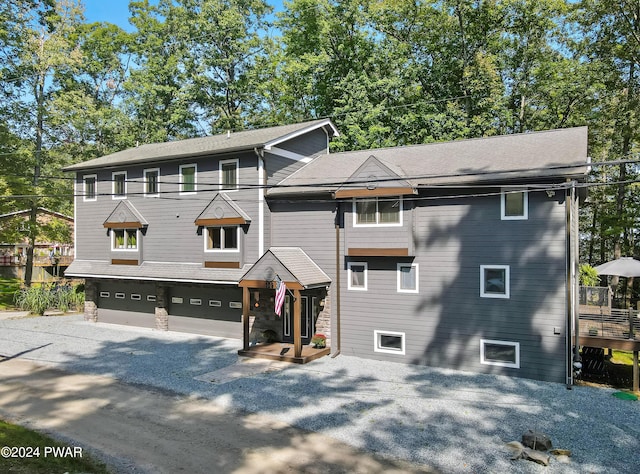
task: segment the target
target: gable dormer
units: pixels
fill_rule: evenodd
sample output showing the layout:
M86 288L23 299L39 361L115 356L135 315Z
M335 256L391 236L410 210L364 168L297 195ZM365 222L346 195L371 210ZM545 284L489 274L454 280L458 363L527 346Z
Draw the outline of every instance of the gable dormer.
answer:
M417 190L405 179L401 177L402 170L393 170L391 166L383 163L372 154L334 193L335 198L348 198L390 196L399 196L412 194L416 194Z

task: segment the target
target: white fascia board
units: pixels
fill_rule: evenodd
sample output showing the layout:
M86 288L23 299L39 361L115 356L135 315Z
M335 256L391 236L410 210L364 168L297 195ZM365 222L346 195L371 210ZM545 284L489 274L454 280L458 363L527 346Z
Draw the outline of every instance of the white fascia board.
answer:
M339 132L333 123L328 119L322 121L309 126L291 133L275 139L269 142L265 143L264 148L265 150L269 150L280 143L287 141L304 134L319 128L323 128L328 125L332 129L334 138L335 137L339 136Z

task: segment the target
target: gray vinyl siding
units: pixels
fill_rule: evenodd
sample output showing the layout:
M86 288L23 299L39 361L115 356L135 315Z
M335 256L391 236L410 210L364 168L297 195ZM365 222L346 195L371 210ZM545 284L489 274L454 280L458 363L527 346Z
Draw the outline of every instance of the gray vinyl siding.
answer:
M375 258L353 258L368 263L368 291L348 291L346 265L342 279L342 352L349 355L488 373L495 373L560 382L564 382L564 361L565 275L565 223L564 202L548 199L545 193L529 193L529 219L520 221L501 221L500 216L500 196L416 201L415 236L415 259ZM520 369L480 364L480 339L516 342L520 343ZM510 299L480 298L480 265L510 265ZM374 352L374 330L405 332L406 355ZM419 294L397 293L397 262L411 262L419 264ZM554 328L559 328L560 334L554 334Z
M252 262L258 258L258 190L252 189L227 192L251 218L251 223L243 228L240 251L234 255L229 253L216 255L212 252L204 252L204 233L193 223L219 191L219 161L239 157L239 185L257 183L258 178L256 157L252 152L241 155L192 159L153 165L160 169L160 197L145 197L142 179L144 169L152 166L121 168L127 171L127 199L150 224L139 241L141 261L201 263L206 260ZM89 203L77 198L76 218L77 246L76 257L80 259L109 261L114 258L133 258L134 252L112 252L108 231L102 224L120 201L110 198L112 170L87 173L97 175L97 200ZM197 194L179 195L179 165L197 163ZM82 174L78 173L77 189L82 190Z
M268 153L265 153L265 164L267 180L267 184L274 185L278 183L291 174L305 165L305 162L297 161L280 156Z
M321 154L328 153L328 137L326 131L323 129L318 129L294 138L285 142L279 143L276 147L301 155L311 157L317 156Z
M300 247L332 280L335 274L336 248L335 223L335 213L336 203L332 201L314 202L303 201L287 203L286 202L270 201L271 213L271 246L278 247Z

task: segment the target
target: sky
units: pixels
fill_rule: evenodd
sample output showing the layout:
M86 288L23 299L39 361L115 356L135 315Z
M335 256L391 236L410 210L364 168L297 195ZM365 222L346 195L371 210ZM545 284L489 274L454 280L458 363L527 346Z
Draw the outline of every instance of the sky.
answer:
M130 32L132 28L128 22L129 12L128 8L130 0L81 0L85 7L85 17L88 23L97 22L109 22L115 24ZM282 0L269 0L266 2L273 6L276 11L282 9ZM157 0L151 0L152 4L157 2Z

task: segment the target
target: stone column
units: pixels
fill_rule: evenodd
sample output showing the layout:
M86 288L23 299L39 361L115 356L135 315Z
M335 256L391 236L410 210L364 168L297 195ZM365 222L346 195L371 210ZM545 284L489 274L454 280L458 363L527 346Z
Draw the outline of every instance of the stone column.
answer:
M85 292L84 315L84 321L97 322L98 320L98 285L96 281L90 280L85 280Z
M168 331L169 327L168 314L169 292L167 287L162 285L156 285L156 300L155 313L156 329L164 331Z

